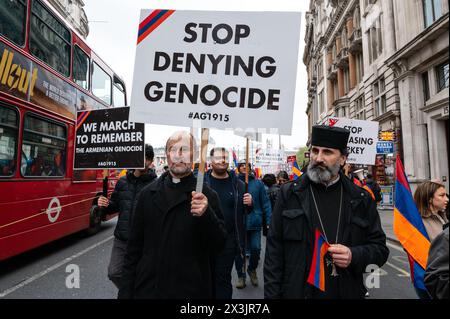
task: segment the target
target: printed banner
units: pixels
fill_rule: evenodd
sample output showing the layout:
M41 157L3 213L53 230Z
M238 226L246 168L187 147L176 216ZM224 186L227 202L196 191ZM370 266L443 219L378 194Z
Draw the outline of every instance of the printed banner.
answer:
M140 123L128 122L129 110L128 106L119 108L114 108L98 110L78 112L75 147L75 154L74 169L94 169L117 168L143 168L145 164L144 156L145 152L144 135L144 124Z

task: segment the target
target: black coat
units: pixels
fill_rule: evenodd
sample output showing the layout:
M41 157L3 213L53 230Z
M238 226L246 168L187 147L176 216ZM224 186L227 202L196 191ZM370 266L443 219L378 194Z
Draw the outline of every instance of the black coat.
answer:
M266 298L283 298L296 299L311 298L314 288L307 283L314 243L314 233L312 223L313 204L308 189L311 182L305 173L299 181L290 182L282 186L274 210L268 236L265 256L264 273L265 286L264 291ZM352 253L352 262L346 269L339 269L340 283L339 295L343 298L364 298L366 290L363 284L363 274L368 264L375 264L381 267L387 260L389 253L386 243L386 236L382 229L380 220L375 203L366 191L352 183L345 175L341 174L344 192L344 201L343 212L345 222L343 229L343 239L340 243L350 248Z
M252 207L245 206L243 203L243 197L245 193L245 183L240 180L234 173L230 171L229 174L230 182L232 183L234 200L234 213L235 221L234 234L236 242L239 247L239 253L243 258L245 251L245 243L246 229L245 225L246 219L246 215L252 211ZM206 173L205 180L208 185L211 185L212 170L211 170Z
M429 293L433 299L449 299L449 229L447 224L443 232L436 237L432 242L429 252L428 262L424 277L424 283Z
M192 197L191 192L195 190L196 178L192 175L175 186L171 182L168 173L164 173L161 177L143 190L138 197L134 217L123 268L123 278L124 286L119 292L119 298L211 298L213 287L211 269L211 262L214 256L220 252L225 242L226 234L222 215L217 194L204 184L203 192L208 198L208 210L200 217L191 216L190 210ZM172 187L172 192L165 191L166 187Z
M119 212L119 215L114 234L116 238L123 241L127 241L129 237L130 222L133 209L138 193L146 186L150 184L157 176L153 171L144 174L137 178L131 170L124 176L119 179L111 196L109 205L106 210L108 214L112 213Z

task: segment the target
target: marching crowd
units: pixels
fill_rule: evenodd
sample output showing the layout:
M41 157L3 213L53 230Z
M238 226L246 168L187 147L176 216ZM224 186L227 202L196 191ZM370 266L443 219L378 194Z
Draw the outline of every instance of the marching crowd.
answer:
M196 192L197 172L192 169L197 147L194 137L186 132L177 132L168 139L165 148L169 168L158 178L151 168L154 154L151 145L146 146L146 170L131 170L119 180L110 198L100 197L97 204L111 213L119 212L111 258L107 275L118 289L118 298L177 299L181 298L232 299L232 273L234 265L237 272L236 288L243 289L247 286L247 274L253 286L264 285L264 298L315 299L365 298L367 291L362 280L368 265L384 266L389 254L377 207L379 187L369 175L364 185L358 184L357 176L345 173L349 130L335 127L313 126L310 149L310 161L300 179L290 181L287 173L282 171L278 175L268 174L260 180L255 177L248 162L239 162L236 172L229 169L229 153L224 147L214 147L210 153L210 169L205 174L202 192ZM416 290L420 298L449 298L449 263L447 197L445 187L438 181L427 181L417 188L414 198L429 237L432 242L424 281L427 290ZM261 236L266 236L265 259L260 262ZM256 270L259 265L264 266L264 278L258 278Z

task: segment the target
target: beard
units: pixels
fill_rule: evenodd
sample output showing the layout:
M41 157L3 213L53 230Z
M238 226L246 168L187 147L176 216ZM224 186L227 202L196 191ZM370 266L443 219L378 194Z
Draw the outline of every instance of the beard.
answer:
M177 177L178 176L184 176L191 172L191 167L189 163L179 162L175 162L170 165L169 169L173 176ZM183 165L178 165L181 164Z
M338 162L330 167L325 166L317 163L313 161L311 161L308 166L307 173L307 174L311 181L317 184L321 183L322 184L327 184L337 175L338 175L340 169L340 165Z

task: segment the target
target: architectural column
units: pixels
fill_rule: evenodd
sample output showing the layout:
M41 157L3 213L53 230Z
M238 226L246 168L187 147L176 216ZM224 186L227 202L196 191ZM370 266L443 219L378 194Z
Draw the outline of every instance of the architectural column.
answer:
M337 75L338 86L339 94L339 98L343 97L345 95L344 78L344 71L340 68L338 68Z
M438 179L442 181L445 180L446 189L448 190L449 184L448 159L447 148L448 138L446 134L445 121L434 119L428 115L427 125L428 131L428 149L430 160L430 174L432 179Z
M329 110L331 108L334 101L334 89L333 82L329 80L327 82L327 110ZM331 66L333 62L332 51L328 49L326 59L327 69L328 71L329 66Z
M331 109L334 101L334 88L333 81L328 80L327 83L327 110Z
M352 89L357 85L356 68L356 62L355 57L350 51L348 55L349 59L349 67L350 85L350 89ZM353 32L353 17L351 16L347 18L346 25L348 33L347 34L347 38L349 39Z
M405 171L411 184L415 190L414 186L430 178L427 136L427 129L418 108L419 97L417 96L421 91L416 85L416 74L409 72L402 76L398 83L400 102L402 136L403 156Z

